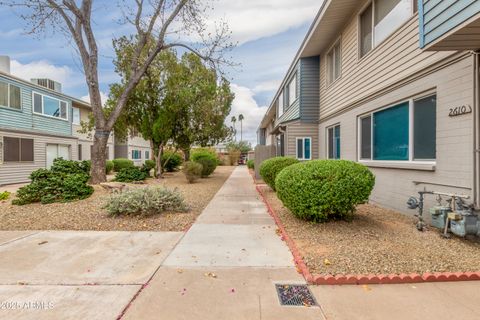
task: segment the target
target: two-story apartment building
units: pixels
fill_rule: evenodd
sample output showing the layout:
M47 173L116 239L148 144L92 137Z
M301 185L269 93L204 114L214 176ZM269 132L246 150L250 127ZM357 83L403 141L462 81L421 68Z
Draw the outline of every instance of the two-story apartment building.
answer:
M146 159L147 160L151 159L153 155L151 146L150 142L142 138L141 134L133 131L124 139L115 138L115 158L126 158L132 160L136 166L140 166L144 164Z
M344 159L360 162L371 168L376 177L376 186L371 197L372 202L406 212L405 200L423 189L469 194L478 208L478 55L472 51L480 48L479 23L480 1L457 1L377 0L326 0L313 23L292 64L296 65L301 59L319 58L319 98L317 124L319 158ZM262 121L259 132L268 123Z

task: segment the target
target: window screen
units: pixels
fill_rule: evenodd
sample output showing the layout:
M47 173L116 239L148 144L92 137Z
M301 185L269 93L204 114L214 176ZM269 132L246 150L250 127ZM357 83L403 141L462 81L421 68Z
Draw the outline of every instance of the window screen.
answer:
M436 159L436 95L414 101L414 159L425 160L429 160Z
M367 116L369 117L362 118L361 121L361 159L371 159L371 116Z
M42 113L43 112L42 107L42 96L40 94L34 93L33 96L34 102L33 100L34 108L34 112L38 113Z
M297 79L296 75L295 75L290 82L289 85L288 89L289 93L289 105L293 103L296 100L297 96L296 88L297 84Z
M80 109L75 107L73 107L72 110L72 123L78 125L80 125Z
M412 0L386 0L378 1L375 1L375 10L374 45L376 46L384 40L407 20L410 18L413 10Z
M8 98L8 84L4 82L0 82L0 106L4 106L8 107L9 105Z
M34 161L34 143L33 139L20 139L21 149L20 157L20 161L27 161L29 162Z
M297 158L299 159L303 159L304 152L303 151L303 139L297 139Z
M60 101L60 117L63 119L67 119L67 103L63 101Z
M19 87L18 86L10 85L10 107L13 108L17 109L21 109L21 92Z
M361 40L360 54L362 57L369 52L372 48L373 29L372 22L372 3L366 9L360 16Z
M409 160L409 106L407 102L376 113L375 112L373 120L374 130L374 135L373 139L374 143L374 160Z
M16 162L20 161L20 138L4 137L4 161L7 162L11 161L12 162Z

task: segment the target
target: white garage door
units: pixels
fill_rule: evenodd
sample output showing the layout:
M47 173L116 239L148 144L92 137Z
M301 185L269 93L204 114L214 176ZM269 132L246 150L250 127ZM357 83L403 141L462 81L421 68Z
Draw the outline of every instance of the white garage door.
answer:
M53 164L54 159L58 158L62 158L66 160L70 160L70 152L69 147L68 145L48 144L47 147L47 154L46 165L47 169L50 169Z

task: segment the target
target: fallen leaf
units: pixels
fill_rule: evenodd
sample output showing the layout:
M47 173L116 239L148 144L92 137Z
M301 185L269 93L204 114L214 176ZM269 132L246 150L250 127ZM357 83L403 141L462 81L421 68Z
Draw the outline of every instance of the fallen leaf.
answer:
M42 241L38 243L38 245L42 245L48 243L48 241Z
M209 272L204 274L206 277L217 278L217 275L215 273Z
M181 273L179 274L183 273L183 269L177 269L177 273Z
M324 259L324 265L328 266L332 264L331 263L328 259Z

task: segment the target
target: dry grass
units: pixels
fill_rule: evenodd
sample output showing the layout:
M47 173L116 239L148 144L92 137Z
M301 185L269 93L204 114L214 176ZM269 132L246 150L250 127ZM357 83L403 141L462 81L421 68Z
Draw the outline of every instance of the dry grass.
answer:
M197 217L206 206L230 175L235 167L217 167L214 174L210 178L198 180L195 184L188 184L182 172L166 173L164 180L149 179L146 183L164 185L170 188L176 188L180 191L191 208L190 212L184 213L167 212L151 217L110 217L102 207L109 196L108 192L96 186L94 194L89 199L68 203L57 203L45 205L39 204L34 204L22 206L11 206L11 199L0 204L0 230L91 230L152 231L182 231L191 226Z
M307 266L313 274L388 274L438 272L472 272L480 270L480 243L453 237L448 240L442 238L439 231L432 229L422 233L416 230L414 218L396 212L371 205L365 205L359 206L353 222L344 222L340 221L321 224L310 223L295 218L289 210L285 208L274 192L269 187L261 187L268 201L279 216L289 235L293 239L301 253Z

